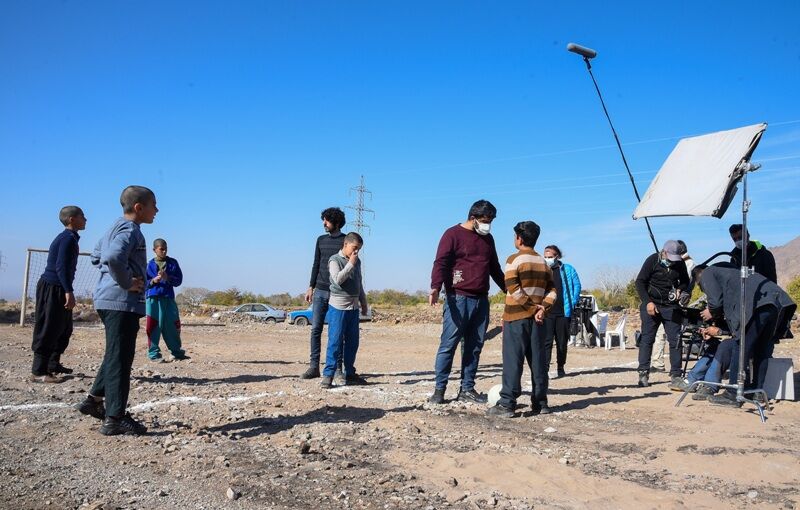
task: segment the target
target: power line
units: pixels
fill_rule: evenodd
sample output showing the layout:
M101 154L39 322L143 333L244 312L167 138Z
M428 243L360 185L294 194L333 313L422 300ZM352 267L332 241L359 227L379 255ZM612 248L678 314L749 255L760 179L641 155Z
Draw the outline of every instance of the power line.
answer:
M365 213L371 213L374 220L375 215L375 211L365 206L365 199L368 194L371 200L372 192L367 189L365 185L365 180L363 175L361 175L359 185L350 189L350 195L355 191L356 197L356 203L351 206L346 206L347 209L355 210L356 215L356 219L351 223L359 234L363 235L365 229L371 233L371 227L365 223L364 218Z
M579 148L568 149L497 158L465 162L454 163L424 167L406 169L393 171L381 172L381 175L386 176L428 172L436 170L450 169L462 167L477 166L544 157L556 156L587 152L617 148L617 145L599 145ZM679 140L684 138L697 136L708 133L696 133L648 139L622 143L623 147ZM800 119L769 123L770 127L786 126L800 123ZM792 155L789 159L796 157ZM758 161L764 161L762 158Z

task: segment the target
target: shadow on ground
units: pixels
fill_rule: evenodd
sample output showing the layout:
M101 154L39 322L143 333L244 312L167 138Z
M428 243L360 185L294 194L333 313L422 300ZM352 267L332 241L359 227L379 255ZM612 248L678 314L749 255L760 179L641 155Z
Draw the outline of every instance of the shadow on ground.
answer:
M380 419L388 413L408 412L417 408L413 406L407 406L386 410L378 408L366 408L346 406L324 406L301 415L276 418L254 418L218 426L208 427L202 430L208 433L221 432L238 435L245 438L254 437L264 434L274 434L301 425L316 423L355 423L362 424L374 420Z

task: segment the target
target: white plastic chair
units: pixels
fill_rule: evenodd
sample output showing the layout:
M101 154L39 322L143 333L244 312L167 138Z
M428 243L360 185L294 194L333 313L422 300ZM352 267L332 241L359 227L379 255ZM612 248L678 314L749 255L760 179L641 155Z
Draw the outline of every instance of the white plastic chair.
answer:
M595 327L597 334L594 339L595 346L600 347L602 338L604 340L608 325L609 315L607 312L598 312L591 317L590 321Z
M613 348L614 340L616 337L620 350L625 350L625 335L624 330L626 323L626 315L624 314L613 329L605 331L605 347L607 351Z

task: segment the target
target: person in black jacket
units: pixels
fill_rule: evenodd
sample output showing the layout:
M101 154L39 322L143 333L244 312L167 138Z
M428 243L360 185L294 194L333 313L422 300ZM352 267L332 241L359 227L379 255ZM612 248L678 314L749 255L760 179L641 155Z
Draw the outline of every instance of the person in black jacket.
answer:
M327 208L320 213L324 229L326 233L317 239L315 247L315 256L311 271L310 284L304 299L312 306L312 325L310 339L310 362L309 367L300 377L304 379L311 379L320 377L319 362L320 364L321 336L325 319L329 307L330 285L330 279L328 265L329 258L341 250L344 242L345 234L341 232L341 228L346 224L345 213L340 208ZM340 382L344 380L344 375L338 367L334 378Z
M751 239L748 231L747 261L746 266L752 267L756 273L760 274L777 285L776 263L773 254L763 245L758 241ZM735 244L735 248L731 252L731 256L730 263L737 267L741 267L743 234L742 224L734 224L729 227L730 235Z
M32 345L33 355L31 382L57 383L63 380L56 374L68 374L74 371L61 365L61 357L68 345L73 330L72 311L76 304L73 289L73 283L76 271L79 252L79 231L84 230L87 220L81 208L74 206L64 206L59 213L59 219L66 228L52 242L49 249L46 267L37 284L35 316Z
M642 302L640 309L642 328L639 349L638 383L640 387L649 387L649 377L652 349L658 327L663 324L669 346L671 386L679 386L681 382L681 358L678 343L681 327L682 315L677 303L681 294L687 291L690 282L685 262L683 261L680 244L674 240L668 240L660 252L650 255L644 262L635 282L637 292Z
M705 320L724 319L732 336L736 340L733 344L730 366L730 384L736 384L738 380L740 340L744 336L745 361L753 359L753 378L757 388L763 387L767 366L766 360L772 356L775 339L785 330L797 307L785 291L762 275L754 274L747 278L745 290L745 324L741 325L741 275L738 268L715 266L707 267L699 266L693 270L693 277L707 297L708 306L700 315ZM740 406L733 391L727 390L720 395L708 398L709 402L720 405Z

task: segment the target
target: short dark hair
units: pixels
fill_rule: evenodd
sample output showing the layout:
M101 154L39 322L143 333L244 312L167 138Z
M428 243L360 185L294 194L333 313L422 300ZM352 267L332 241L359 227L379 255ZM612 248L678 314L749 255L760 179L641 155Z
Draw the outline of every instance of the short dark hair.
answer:
M340 229L346 224L345 214L340 208L336 207L331 207L326 209L321 212L321 219L326 220L330 222L334 225L336 229Z
M490 202L486 200L477 200L471 207L468 214L468 219L475 218L489 218L493 219L496 217L497 211L494 205Z
M162 246L166 248L167 248L167 243L164 239L160 238L158 238L153 241L153 248L155 248L158 246Z
M524 246L531 248L535 246L540 234L540 229L539 225L532 221L523 221L516 224L514 228L515 234L520 237Z
M120 202L124 213L130 213L134 212L134 206L136 203L147 204L151 203L155 201L155 195L153 191L146 187L136 185L132 185L125 188L122 192L120 198Z
M64 226L68 226L71 218L79 216L83 214L82 208L73 205L69 205L61 208L59 215L59 220Z
M549 249L555 251L558 257L561 258L563 257L562 253L559 247L555 245L549 245L544 248L544 250L548 250Z
M701 274L708 266L704 264L699 264L701 265L696 265L692 270L691 274L693 283L694 282L699 282L699 278Z
M355 243L360 245L364 245L362 236L358 233L354 231L353 232L349 232L345 237L343 241L345 243Z
M730 225L729 229L729 233L732 237L733 234L737 232L741 232L743 230L743 226L744 225L736 223L738 224L734 224ZM749 237L749 229L748 231L748 239Z

